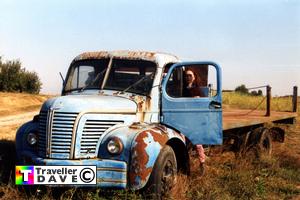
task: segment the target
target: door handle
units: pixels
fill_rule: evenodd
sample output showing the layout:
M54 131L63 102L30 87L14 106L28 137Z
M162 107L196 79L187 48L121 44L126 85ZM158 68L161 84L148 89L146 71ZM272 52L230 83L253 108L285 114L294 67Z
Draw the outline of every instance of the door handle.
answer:
M223 108L222 107L221 103L220 103L216 101L211 101L209 105L209 108L219 109Z

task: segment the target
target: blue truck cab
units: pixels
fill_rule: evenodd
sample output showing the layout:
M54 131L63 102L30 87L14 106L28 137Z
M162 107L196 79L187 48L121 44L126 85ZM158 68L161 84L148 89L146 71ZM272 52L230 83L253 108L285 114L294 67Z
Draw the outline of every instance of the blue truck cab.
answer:
M175 175L179 171L187 173L189 169L189 158L187 144L222 144L222 118L221 71L218 65L212 62L183 62L175 56L163 53L134 51L101 51L80 54L72 61L63 84L62 95L48 100L42 105L39 115L35 116L33 120L21 126L16 135L17 160L19 165L97 165L97 187L139 190L143 188L153 188L153 192L164 192L166 184L170 182L169 178ZM202 92L203 96L188 97L182 95L184 88L185 71L191 68L199 74L201 85L196 88Z

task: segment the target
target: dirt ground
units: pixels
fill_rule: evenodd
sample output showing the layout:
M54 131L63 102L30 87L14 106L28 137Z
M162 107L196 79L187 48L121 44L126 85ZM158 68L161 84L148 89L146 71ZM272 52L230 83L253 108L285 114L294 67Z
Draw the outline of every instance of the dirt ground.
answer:
M1 129L0 130L0 141L1 139L10 140L14 140L17 129L24 123L33 119L33 117L39 113L39 110L29 112L16 114L14 115L4 116L0 117L0 125Z

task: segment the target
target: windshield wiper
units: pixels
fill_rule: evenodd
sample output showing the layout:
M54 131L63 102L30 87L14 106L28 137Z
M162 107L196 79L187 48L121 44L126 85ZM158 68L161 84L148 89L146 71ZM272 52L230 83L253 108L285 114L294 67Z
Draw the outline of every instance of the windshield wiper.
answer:
M143 77L128 87L121 92L122 93L126 92L127 91L133 87L139 84L145 80L145 79L150 77L154 75L154 72L148 75Z
M81 88L79 92L83 92L86 88L92 85L99 79L100 75L103 75L107 69L106 67L104 70L97 74L97 75L90 83L85 86Z

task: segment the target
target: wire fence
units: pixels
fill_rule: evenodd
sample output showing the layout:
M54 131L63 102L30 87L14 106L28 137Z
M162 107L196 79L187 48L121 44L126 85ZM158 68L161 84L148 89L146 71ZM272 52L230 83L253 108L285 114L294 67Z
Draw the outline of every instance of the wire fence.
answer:
M259 105L263 105L262 104L266 99L266 97L265 97L256 105L257 106L246 113L240 115L248 115L256 110L261 106Z
M265 102L266 99L267 101L266 109L267 108L266 116L270 116L270 105L267 104L270 103L269 97L270 99L271 97L271 87L269 85L265 85L263 86L258 86L250 88L247 88L247 90L251 90L263 88L266 88L266 96L252 109L246 113L242 115L248 115L257 110L260 106L261 105Z
M249 88L245 88L248 90L252 90L256 89L269 87L269 85L263 85L265 86L260 86Z
M262 86L251 87L247 88L245 86L245 89L249 91L249 90L253 90L257 89L266 88L266 95L259 101L255 107L246 113L239 115L248 115L255 111L266 101L266 116L270 116L271 114L271 89L270 85L264 85ZM293 109L292 112L297 112L298 108L297 110L298 105L300 105L299 97L297 96L298 92L297 90L298 90L297 86L294 86L293 91L293 96L292 94L293 100L292 105ZM233 90L234 91L226 91L229 92L237 92ZM249 93L250 95L252 94L250 93ZM259 94L258 96L260 96Z

